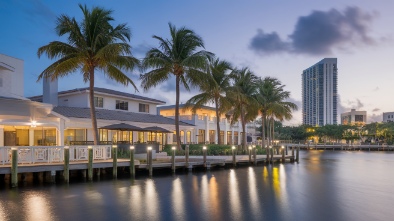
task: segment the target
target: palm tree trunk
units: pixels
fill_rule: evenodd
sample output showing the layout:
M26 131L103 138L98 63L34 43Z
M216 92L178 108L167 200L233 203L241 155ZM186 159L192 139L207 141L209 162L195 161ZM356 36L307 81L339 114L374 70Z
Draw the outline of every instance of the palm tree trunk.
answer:
M265 128L266 124L265 126L265 115L266 114L262 113L262 148L264 148L266 144L265 141L265 130L266 132ZM267 156L267 160L269 157L269 148L267 144L266 154Z
M94 70L92 67L90 71L89 88L89 94L90 108L90 112L92 124L92 129L94 141L94 145L98 145L98 140L99 136L98 133L96 115L95 111L94 98Z
M245 125L245 121L244 117L245 119L244 113L242 107L241 109L241 121L243 134L242 137L242 147L245 151L246 149L246 132L245 134L246 130L245 131L246 127L245 129L246 126Z
M176 133L177 149L180 150L181 148L180 132L179 129L179 109L180 91L180 76L178 75L176 75L176 98L175 115L175 121Z
M275 123L274 125L275 122L273 117L271 118L272 124L272 140L274 143L275 139L275 134L274 136L275 129L274 131Z
M218 144L221 144L220 129L220 119L218 107L218 100L219 99L215 98L215 106L216 116L217 130Z

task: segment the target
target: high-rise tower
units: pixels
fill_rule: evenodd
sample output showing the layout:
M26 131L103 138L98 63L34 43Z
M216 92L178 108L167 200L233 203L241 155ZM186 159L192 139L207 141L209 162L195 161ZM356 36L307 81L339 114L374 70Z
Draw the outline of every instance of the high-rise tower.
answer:
M337 58L325 58L309 68L304 70L302 74L302 105L303 123L304 125L319 126L323 126L327 124L337 124L337 96Z

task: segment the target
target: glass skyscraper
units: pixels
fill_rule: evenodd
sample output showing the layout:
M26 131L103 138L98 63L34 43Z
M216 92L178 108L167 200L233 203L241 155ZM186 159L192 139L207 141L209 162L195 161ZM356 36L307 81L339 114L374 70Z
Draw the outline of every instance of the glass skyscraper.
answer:
M325 58L309 68L304 70L302 74L302 105L303 123L304 125L319 126L323 126L327 124L337 124L337 104L338 100L337 87L337 83L338 79L337 74L338 70L337 65L337 58Z

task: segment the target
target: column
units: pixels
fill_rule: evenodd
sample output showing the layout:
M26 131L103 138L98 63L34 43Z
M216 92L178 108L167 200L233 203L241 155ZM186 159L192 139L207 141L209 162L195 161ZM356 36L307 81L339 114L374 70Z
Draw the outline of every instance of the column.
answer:
M29 146L34 146L34 129L33 128L29 128Z
M0 146L4 146L4 126L2 125L0 125Z
M64 146L64 129L65 121L64 119L60 119L59 125L57 129L57 145L60 146Z
M224 137L223 144L226 145L227 145L227 141L228 143L227 139L227 135L228 129L227 128L228 126L227 119L225 119L224 124Z

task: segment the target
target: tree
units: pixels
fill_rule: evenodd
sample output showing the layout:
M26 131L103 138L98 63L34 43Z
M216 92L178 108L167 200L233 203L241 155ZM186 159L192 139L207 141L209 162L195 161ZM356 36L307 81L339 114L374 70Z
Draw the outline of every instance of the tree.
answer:
M175 75L176 87L175 124L176 128L177 148L180 149L179 120L180 83L182 84L186 90L190 90L189 85L193 86L197 85L205 75L204 71L207 66L207 59L213 56L213 54L204 50L196 51L199 48L204 48L203 40L193 31L184 27L178 29L169 22L169 25L171 39L164 39L158 36L154 35L153 38L159 41L159 48L153 48L147 52L142 65L144 70L151 69L142 75L141 76L141 84L145 91L170 79L171 75Z
M247 68L242 69L233 71L230 75L233 81L233 86L231 86L227 93L227 97L231 99L233 105L232 114L232 125L240 119L241 121L243 134L242 139L243 140L242 145L245 150L246 146L246 123L251 121L255 119L258 114L258 106L255 97L256 90L258 78Z
M132 71L139 63L137 59L131 56L131 46L126 42L130 41L130 29L124 24L120 24L114 27L109 23L114 20L111 15L112 11L98 7L94 7L90 10L85 6L78 4L83 13L83 19L79 24L74 17L72 18L66 15L62 15L57 18L57 22L56 31L59 36L67 35L67 43L59 41L53 41L46 45L39 48L37 53L39 58L44 52L49 59L58 59L43 71L38 77L38 81L43 78L49 78L53 80L66 76L80 69L84 82L89 82L89 96L94 144L98 145L98 135L97 124L94 101L94 93L95 71L98 70L102 71L105 76L124 85L131 84L137 92L137 88L133 82L122 70Z
M218 144L221 144L220 129L220 116L224 114L231 106L231 102L227 96L226 98L226 93L230 86L230 76L226 73L232 69L230 63L226 61L222 61L218 59L211 60L205 77L201 81L199 84L200 91L203 93L194 96L187 101L185 105L187 107L192 107L192 111L195 112L204 105L208 103L213 103L215 106L216 117L217 131L217 136Z

